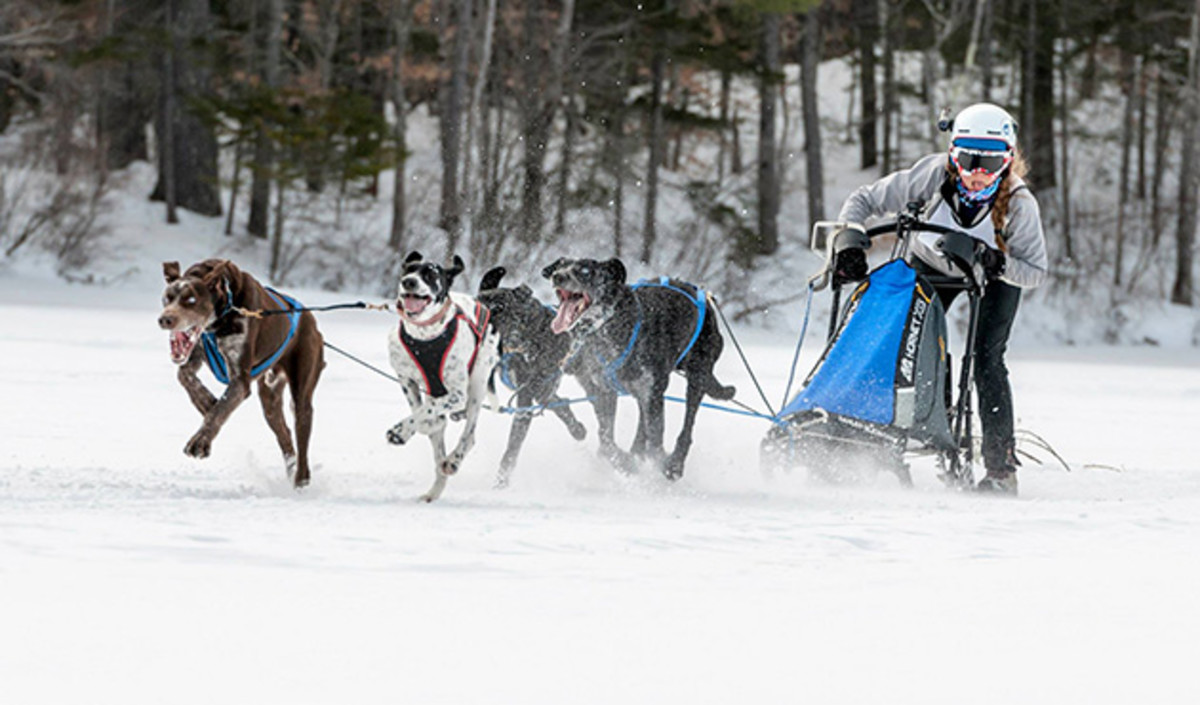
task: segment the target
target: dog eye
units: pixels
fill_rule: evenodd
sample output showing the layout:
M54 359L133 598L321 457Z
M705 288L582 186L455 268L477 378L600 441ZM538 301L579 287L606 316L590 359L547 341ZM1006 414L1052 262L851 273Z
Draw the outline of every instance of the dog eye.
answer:
M196 304L196 298L193 296L189 296L183 301L187 305L192 305Z
M590 267L586 266L582 266L580 269L580 273L585 276L589 275L590 273Z

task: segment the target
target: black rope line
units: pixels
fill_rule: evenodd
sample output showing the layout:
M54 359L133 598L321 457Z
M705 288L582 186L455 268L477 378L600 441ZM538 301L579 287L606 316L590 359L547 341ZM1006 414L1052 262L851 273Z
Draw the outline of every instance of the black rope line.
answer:
M715 296L711 296L712 303L725 327L728 334L733 343L762 400L770 414L771 418L778 416L773 407L767 398L764 391L748 361L737 338L729 324Z
M329 348L357 363L398 384L403 384L402 380L376 367L349 353L326 341L324 343L325 347Z
M264 316L291 314L297 312L317 312L344 309L355 309L388 310L388 304L369 304L363 301L359 301L351 303L336 304L324 306L304 307L281 309L250 310L234 306L235 310L243 315L254 318L260 318Z

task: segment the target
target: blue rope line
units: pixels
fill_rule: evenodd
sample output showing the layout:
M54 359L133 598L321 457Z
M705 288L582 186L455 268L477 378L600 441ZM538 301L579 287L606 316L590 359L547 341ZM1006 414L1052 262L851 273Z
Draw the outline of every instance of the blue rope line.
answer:
M785 408L788 403L802 346L810 319L812 299L812 294L814 290L814 284L810 280L805 297L806 302L805 307L805 312L802 325L796 345L787 383L781 404L781 408ZM836 316L836 311L830 314Z
M545 410L587 401L593 401L593 396L574 399L568 399L544 404L521 407L499 407L498 412L509 414L536 414ZM777 425L786 426L787 423L773 416L751 410L739 409L706 402L700 402L701 407L749 417L766 419ZM665 394L664 399L674 402L686 404L686 399Z

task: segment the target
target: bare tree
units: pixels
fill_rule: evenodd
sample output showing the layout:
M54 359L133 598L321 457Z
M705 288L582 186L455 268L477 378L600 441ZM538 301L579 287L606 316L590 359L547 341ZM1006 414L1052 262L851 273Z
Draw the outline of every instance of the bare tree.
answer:
M1178 217L1176 233L1176 270L1170 298L1173 303L1189 306L1193 305L1193 287L1194 243L1197 225L1197 200L1200 195L1200 111L1200 0L1195 0L1191 23L1187 84L1184 89L1185 111L1180 130L1184 135L1179 176L1180 184Z
M859 124L858 134L860 143L860 168L864 169L874 166L878 163L877 128L878 109L876 79L876 63L875 50L879 32L878 19L878 0L854 0L854 15L858 41L858 53L860 72L861 118Z
M444 97L440 117L442 184L440 216L440 226L448 233L446 257L452 257L456 250L462 233L462 196L459 186L460 158L462 143L462 126L467 98L472 5L471 0L455 0L455 29L448 82L444 87Z
M781 72L781 58L780 15L773 12L762 15L761 56L759 89L760 109L759 115L760 130L758 144L758 236L754 254L770 254L775 252L779 247L778 220L780 192L778 154L776 146L776 115Z
M537 43L541 33L537 30L543 8L543 0L527 0L525 50L523 75L527 94L523 100L524 172L521 209L522 235L527 242L536 242L541 235L544 221L542 198L546 180L544 161L553 121L562 100L566 53L575 11L575 0L563 0L557 24L550 42L548 64L543 64L536 59L542 52Z
M191 106L200 100L212 97L210 62L204 54L203 43L194 40L213 31L213 23L207 0L168 0L166 7L168 43L163 52L161 112L156 122L160 142L159 181L151 195L151 199L167 201L168 222L176 222L174 208L178 206L203 215L216 216L222 213L218 184L218 143L212 124L200 116Z
M664 146L663 111L662 103L663 95L662 84L666 65L665 32L658 30L651 56L650 77L650 103L649 126L647 133L649 152L646 181L647 185L643 229L643 239L640 262L649 263L657 238L657 209L659 178L659 171L663 157Z
M407 51L413 5L412 0L394 0L389 7L393 37L392 71L389 94L394 113L393 137L395 149L392 219L388 244L393 251L402 252L406 225L406 206L407 116L408 110L403 69L403 61Z
M257 128L254 151L249 216L247 228L251 235L261 238L267 238L270 203L270 187L275 159L274 149L266 124L260 122ZM283 0L265 0L265 12L257 23L262 29L264 35L254 41L256 48L261 43L263 59L258 64L263 81L270 89L277 89L281 81L281 71Z
M818 70L822 47L820 9L814 8L805 16L804 45L802 59L801 88L804 117L806 171L807 175L808 209L809 223L825 219L823 180L822 144L817 96Z

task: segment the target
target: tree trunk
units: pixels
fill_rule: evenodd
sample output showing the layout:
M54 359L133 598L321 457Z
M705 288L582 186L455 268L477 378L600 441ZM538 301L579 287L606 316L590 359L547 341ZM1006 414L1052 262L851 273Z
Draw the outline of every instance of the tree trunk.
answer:
M1176 236L1176 270L1171 295L1171 302L1187 306L1193 306L1193 286L1194 242L1197 224L1197 200L1200 195L1200 109L1200 0L1195 0L1189 48L1188 81L1184 91L1185 114L1181 124L1181 131L1184 137L1181 152L1179 206Z
M1167 147L1169 143L1170 130L1178 103L1173 94L1163 66L1160 62L1157 66L1155 126L1153 152L1154 166L1151 177L1151 249L1156 250L1159 245L1164 227L1162 209L1162 186L1167 164Z
M527 0L524 81L526 88L524 119L524 163L525 179L522 191L522 208L523 238L528 242L538 242L545 222L542 204L542 197L546 181L544 159L554 118L562 98L566 55L574 13L575 0L564 0L552 40L547 64L537 60L542 53L537 45L540 34L538 21L543 10L543 0Z
M752 253L765 255L775 253L779 246L778 227L778 215L780 204L780 192L778 154L776 147L776 114L778 103L778 84L781 72L780 61L780 16L776 13L767 13L762 16L762 27L759 92L760 106L760 127L758 145L758 238ZM811 25L811 11L805 26Z
M662 105L663 82L666 61L665 48L666 32L657 30L651 59L650 76L651 84L649 126L647 137L649 150L649 155L646 180L647 184L643 229L643 244L639 260L644 263L649 263L656 243L656 211L657 207L659 170L663 158L664 146L663 112Z
M146 136L146 125L156 116L154 103L146 88L147 83L141 62L129 60L116 63L112 68L104 69L103 84L97 112L97 127L105 168L113 170L122 169L137 160L148 160L149 152ZM106 11L110 35L125 35L139 31L140 14L132 11L125 1L107 0ZM4 82L0 78L0 103L11 100Z
M895 152L894 146L893 123L897 108L897 90L895 76L895 55L892 29L895 23L894 18L895 10L891 5L891 0L882 0L883 14L883 62L884 66L883 101L883 133L882 142L883 156L881 174L889 174L894 170Z
M461 153L463 112L466 101L471 35L470 27L471 13L471 0L455 0L455 19L456 23L448 82L444 88L444 98L440 118L442 177L441 204L439 226L448 233L445 256L448 261L456 252L463 229L461 195L458 179Z
M274 173L275 151L266 125L260 123L257 130L252 169L252 179L249 217L247 228L251 236L267 239L270 204L270 186ZM283 7L283 0L266 0L266 14L258 24L263 27L264 34L260 39L264 54L261 64L261 73L264 83L271 89L278 89L281 78L281 42Z
M173 38L168 49L171 79L161 121L164 129L161 133L164 157L170 151L175 205L205 216L219 216L223 211L220 200L218 162L219 145L213 127L188 107L192 101L210 96L212 92L210 60L196 49L198 38L211 35L215 30L207 0L171 0L175 14ZM165 182L151 197L169 200ZM164 182L167 171L165 164L160 167L160 182Z
M395 142L395 172L393 188L392 219L388 245L392 251L400 254L404 252L404 236L406 228L406 205L407 119L408 107L405 92L405 84L403 72L403 60L407 52L411 18L412 0L394 0L390 8L393 39L392 71L390 96L395 116L395 123L393 127L393 138Z
M1118 184L1118 202L1117 222L1114 240L1115 246L1113 285L1119 287L1122 283L1122 275L1124 264L1124 253L1126 241L1126 213L1130 188L1131 155L1133 139L1136 97L1136 78L1137 68L1134 56L1127 51L1123 51L1121 59L1122 69L1122 80L1126 97L1121 129L1120 152L1120 166Z
M565 233L571 173L573 168L575 133L577 129L577 113L572 99L569 96L564 105L565 123L560 164L560 176L557 192L557 208L554 231L555 235L560 236Z
M993 42L994 10L994 0L977 0L984 4L984 14L980 37L979 54L980 81L981 87L981 101L992 102L992 92L994 64Z
M1054 138L1053 128L1054 106L1054 49L1056 24L1051 13L1056 9L1052 4L1029 0L1027 8L1028 34L1030 45L1027 52L1028 64L1025 79L1029 84L1025 93L1027 101L1024 110L1026 123L1023 130L1022 141L1029 159L1031 181L1043 190L1056 186Z
M487 149L487 109L483 102L483 95L491 70L497 0L487 0L483 28L483 41L482 52L478 63L476 76L467 110L467 120L463 160L462 201L470 219L477 203L473 195L471 180L473 172L474 140L476 129L475 120L477 112L481 114L480 123L483 128L481 138L481 151L485 153ZM478 226L472 223L472 233Z
M1144 51L1139 57L1139 66L1136 89L1137 93L1137 177L1135 183L1135 196L1138 201L1145 202L1147 191L1146 185L1147 177L1147 153L1148 115L1147 104L1149 55ZM1144 216L1145 211L1143 202L1141 211Z
M1060 187L1062 210L1061 217L1065 259L1069 262L1073 262L1075 257L1072 233L1072 210L1070 197L1071 193L1070 164L1070 112L1068 72L1068 66L1066 61L1061 61L1059 67L1061 96L1060 107L1060 117L1062 140L1062 175Z
M730 174L739 175L744 172L744 165L740 134L740 120L738 114L738 109L735 104L731 121L732 139L730 158Z
M175 0L166 0L165 16L167 40L167 45L164 51L164 65L162 85L162 113L160 117L162 128L160 132L159 183L162 191L161 195L166 205L166 223L175 225L179 222L176 210L178 205L176 146L176 109L177 75L176 64L179 45L177 36ZM155 195L160 191L156 186Z
M854 0L854 16L857 29L860 72L861 117L858 133L860 144L860 168L865 169L875 166L878 162L877 129L877 99L875 46L878 40L879 31L878 16L878 0Z
M717 164L717 184L721 185L724 181L729 139L728 135L730 128L729 122L730 116L729 108L730 104L732 73L726 68L722 68L720 76L719 118L720 126L718 133L719 142Z
M801 89L804 120L806 168L808 192L808 220L809 224L825 219L823 181L822 144L818 106L818 73L821 56L821 27L819 10L815 8L809 11L805 19L804 44L801 74Z

